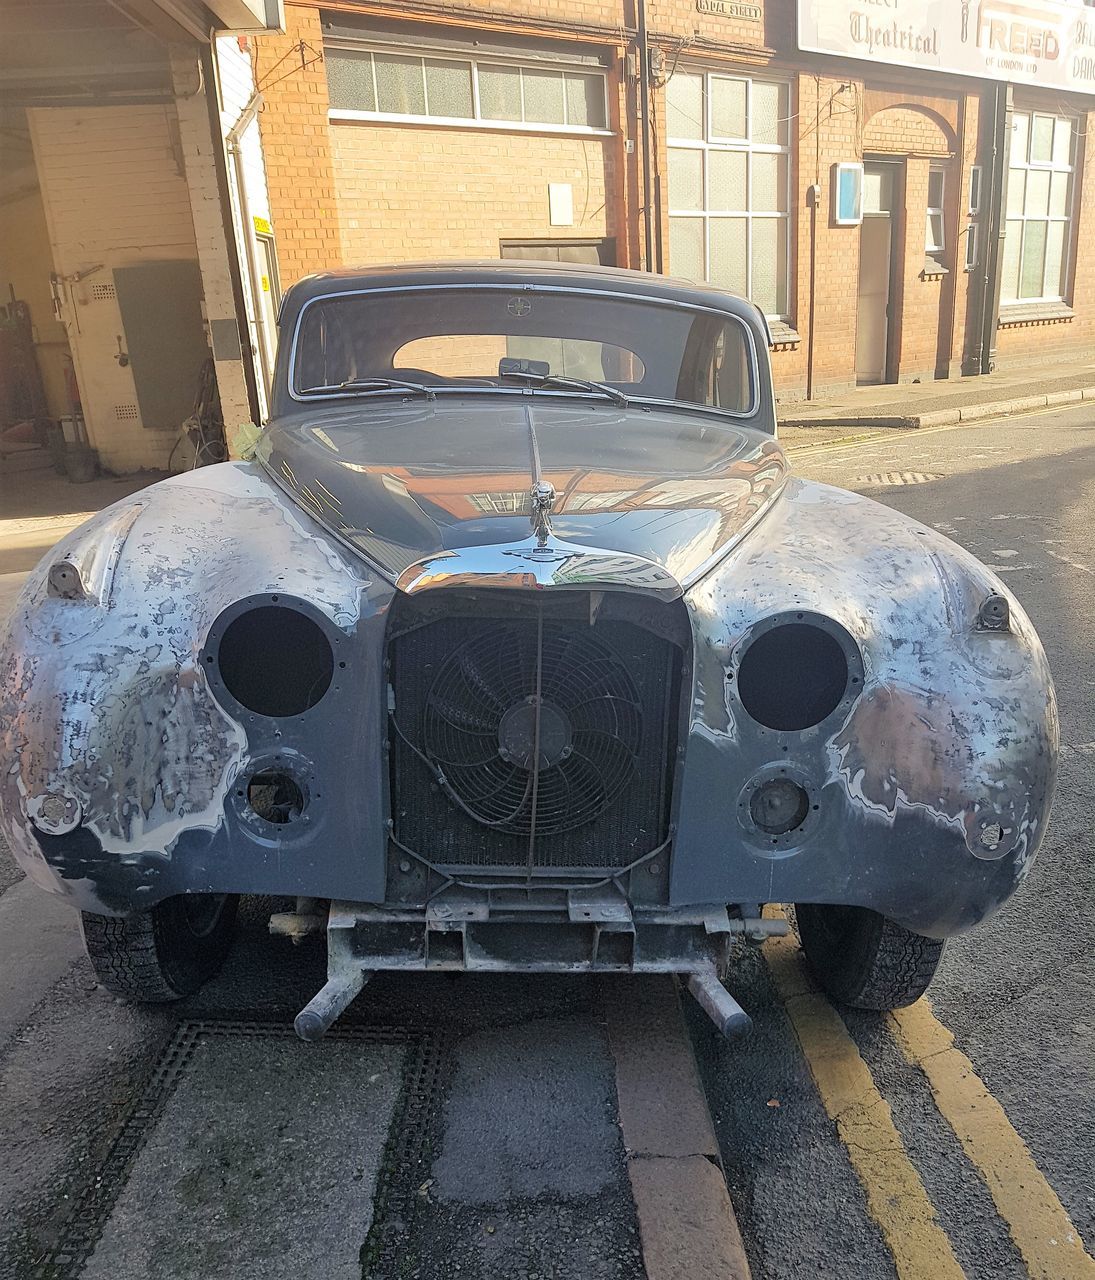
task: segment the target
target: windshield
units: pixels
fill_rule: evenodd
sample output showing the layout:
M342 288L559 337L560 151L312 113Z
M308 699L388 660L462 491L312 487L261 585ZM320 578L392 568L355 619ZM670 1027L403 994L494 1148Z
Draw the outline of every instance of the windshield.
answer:
M348 294L314 300L303 311L291 365L292 390L299 396L409 394L412 389L436 391L482 388L685 402L743 415L754 410L752 340L744 324L732 316L607 295L481 287Z

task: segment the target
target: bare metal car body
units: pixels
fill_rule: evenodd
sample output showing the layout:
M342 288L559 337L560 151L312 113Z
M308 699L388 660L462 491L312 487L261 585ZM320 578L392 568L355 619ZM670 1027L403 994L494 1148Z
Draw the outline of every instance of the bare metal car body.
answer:
M171 478L105 510L62 541L31 576L3 635L0 663L0 806L4 834L29 877L85 912L126 918L180 894L272 894L306 899L281 927L327 926L332 964L324 1026L376 967L717 972L733 933L760 931L761 904L786 901L866 908L925 938L941 939L976 926L1023 882L1043 834L1055 776L1058 731L1052 683L1036 632L1004 584L945 537L867 498L793 477L777 440L764 320L740 298L658 277L534 264L469 264L330 274L301 281L284 299L273 414L253 457ZM527 316L566 305L579 318L612 298L667 327L716 321L741 344L730 405L645 392L640 379L568 386L541 381L548 362L512 359L509 380L423 379L392 363L392 388L355 375L332 383L301 372L311 315L326 361L338 340L335 304L362 297L361 326L429 304L470 289L505 316L506 341Z

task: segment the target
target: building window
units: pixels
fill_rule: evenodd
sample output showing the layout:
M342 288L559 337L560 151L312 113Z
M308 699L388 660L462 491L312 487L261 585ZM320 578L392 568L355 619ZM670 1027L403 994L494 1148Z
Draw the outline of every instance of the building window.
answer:
M975 165L970 168L968 213L973 217L981 213L982 183L983 171L981 166Z
M967 227L964 264L965 270L970 273L975 270L978 262L979 254L979 224L975 222L970 222Z
M584 131L607 129L606 74L575 69L473 60L456 56L420 57L391 52L327 44L324 53L332 115L347 118L394 118L404 120Z
M718 73L678 72L669 80L667 91L668 181L671 269L676 274L706 281L751 298L768 316L785 319L788 313L789 244L789 85Z
M1073 177L1076 125L1074 118L1043 113L1016 111L1013 116L1011 150L1009 167L1001 294L1002 302L1059 301L1064 299L1072 234Z
M527 491L516 492L506 491L502 492L472 493L468 495L469 501L473 508L482 513L490 515L501 514L520 514L529 507L529 496Z
M500 240L500 256L505 259L567 262L598 266L616 266L616 243L614 238L580 239L552 239L525 241Z
M945 244L944 193L944 169L940 166L932 165L929 170L925 249L928 256L939 257L943 255Z

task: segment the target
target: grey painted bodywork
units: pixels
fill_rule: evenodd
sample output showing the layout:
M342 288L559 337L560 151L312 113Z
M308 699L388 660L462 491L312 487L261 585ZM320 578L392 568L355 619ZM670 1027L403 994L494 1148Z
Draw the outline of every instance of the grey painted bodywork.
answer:
M84 909L122 915L181 892L297 894L363 904L389 901L385 619L396 593L468 588L645 592L686 609L692 638L690 703L674 795L674 825L663 912L783 900L871 906L916 931L941 938L968 929L1004 902L1026 875L1043 834L1055 777L1058 735L1054 690L1040 643L1020 605L988 570L946 538L870 500L792 477L776 438L761 319L746 302L628 273L473 268L508 287L612 288L659 293L667 304L719 305L749 327L761 372L755 413L745 419L680 407L627 405L544 392L299 404L289 395L285 351L280 358L274 417L252 462L227 463L162 482L96 516L57 546L30 577L0 644L0 821L17 858L34 881ZM751 720L736 693L737 662L756 630L799 613L835 624L853 641L861 681L823 723L800 733L776 733ZM236 705L216 677L217 636L236 612L275 599L316 619L335 649L335 678L325 698L303 715L273 720ZM772 842L743 819L747 786L781 767L802 783L815 807L794 836ZM275 761L298 777L310 797L305 815L289 829L272 827L246 806L242 780ZM548 533L532 537L529 510L490 516L471 509L469 494L527 494L534 480L529 431L538 440L539 468L558 494ZM312 278L288 294L281 323L290 332L307 298L337 289L453 277L453 267ZM58 597L49 570L61 561L77 566L85 593ZM992 593L1009 601L1010 627L985 630L978 610Z

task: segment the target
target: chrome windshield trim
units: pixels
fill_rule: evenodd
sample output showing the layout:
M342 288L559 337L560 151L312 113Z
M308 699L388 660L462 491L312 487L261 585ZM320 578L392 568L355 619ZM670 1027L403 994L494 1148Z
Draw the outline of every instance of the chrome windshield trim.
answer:
M753 333L746 321L734 312L702 304L617 290L582 288L573 286L520 283L501 284L478 282L416 284L332 291L309 298L300 309L294 325L287 369L286 389L291 400L300 404L376 395L375 391L347 391L342 395L326 393L308 395L295 389L296 360L301 327L306 311L315 304L335 299L384 294L484 290L512 293L564 294L662 306L681 311L713 315L737 322L744 332L749 358L751 396L749 410L737 411L685 401L628 395L630 403L637 405L684 407L738 421L755 417L760 404L760 367ZM429 385L436 393L568 396L586 401L605 400L603 396L589 392L568 392L555 389Z

